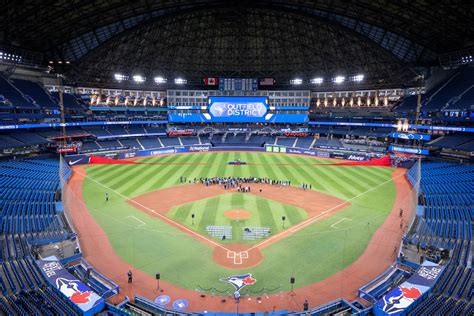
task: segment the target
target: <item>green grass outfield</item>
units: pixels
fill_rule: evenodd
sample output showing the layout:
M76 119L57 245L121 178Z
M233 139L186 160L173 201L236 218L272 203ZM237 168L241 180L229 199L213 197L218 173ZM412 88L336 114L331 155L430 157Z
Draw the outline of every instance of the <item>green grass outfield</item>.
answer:
M306 211L300 208L250 194L242 193L228 193L216 197L205 199L173 208L168 214L168 216L205 236L210 238L209 234L205 231L207 226L232 226L232 239L228 239L223 241L218 238L213 238L222 243L255 243L261 240L249 241L243 240L243 231L244 227L262 227L269 228L273 235L283 230L282 216L286 216L285 225L286 229L308 218ZM242 209L248 211L252 214L248 219L242 220L231 220L224 215L225 211ZM195 214L194 225L191 214Z
M383 223L392 208L395 197L395 187L391 179L392 169L380 167L356 166L296 166L287 164L329 163L329 161L294 155L236 152L181 155L144 158L139 161L161 163L152 165L107 165L87 166L87 175L83 187L84 198L91 213L107 234L117 254L131 265L153 276L158 270L164 279L181 287L193 290L213 288L216 295L224 291L233 292L230 284L219 282L219 278L242 273L252 273L257 280L255 284L242 290L243 295L247 292L258 294L290 289L289 276L295 276L296 288L322 280L348 266L362 254L376 229ZM303 182L312 184L313 189L347 200L359 196L351 201L351 205L330 218L315 222L285 239L271 245L263 250L264 260L256 267L243 270L230 270L217 265L212 258L212 249L157 218L149 216L129 205L121 194L131 198L159 189L178 185L180 175L191 177L237 176L251 176L290 180L296 185ZM237 158L257 165L230 166L226 163ZM110 193L110 202L104 202L105 191ZM338 224L335 228L330 226L344 218L348 219ZM375 187L368 195L363 193ZM197 165L182 163L205 163Z

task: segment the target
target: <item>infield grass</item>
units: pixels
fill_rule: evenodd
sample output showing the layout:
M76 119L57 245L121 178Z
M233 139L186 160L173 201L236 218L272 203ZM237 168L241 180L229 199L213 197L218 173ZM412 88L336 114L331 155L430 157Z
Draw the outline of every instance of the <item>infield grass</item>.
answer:
M216 197L205 199L173 208L167 215L176 221L184 224L188 227L206 236L210 237L206 229L209 226L228 226L232 227L232 238L224 240L214 238L223 243L255 243L262 239L251 241L243 239L243 229L246 227L256 227L269 228L272 235L290 227L308 218L306 211L300 208L257 196L247 193L228 193ZM225 212L230 210L246 210L252 214L248 219L231 219L225 216ZM286 216L284 226L282 220L282 216ZM195 214L194 225L191 214Z

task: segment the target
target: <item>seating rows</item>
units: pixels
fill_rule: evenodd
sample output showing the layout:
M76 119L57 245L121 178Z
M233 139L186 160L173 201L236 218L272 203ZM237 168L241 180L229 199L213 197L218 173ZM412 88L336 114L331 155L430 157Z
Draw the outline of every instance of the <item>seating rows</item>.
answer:
M12 82L19 90L23 92L23 94L27 95L34 100L36 104L43 108L58 109L59 107L58 103L45 91L43 87L41 87L39 83L27 80L17 79L13 79Z
M291 147L295 147L292 145L294 145L296 138L294 137L277 137L277 141L276 144L282 146Z
M56 238L60 237L65 238L70 234L70 230L61 212L56 209L55 204L57 195L57 191L60 187L59 162L52 160L30 160L9 161L0 163L0 214L1 218L0 233L13 234L23 234L29 238ZM71 171L67 170L64 176L69 177Z
M339 140L335 139L328 139L320 138L318 139L317 139L314 145L314 147L333 147L342 148L343 146L342 144Z
M56 190L60 188L59 165L58 161L51 159L30 159L26 160L6 161L0 162L0 217L1 221L0 234L0 314L13 315L80 315L79 310L69 301L64 298L57 290L50 287L35 262L31 250L30 241L40 238L51 238L61 233L60 240L70 237L70 229L63 217L55 208ZM70 169L63 169L63 176L67 178L70 174Z
M472 315L474 288L472 273L472 256L471 249L474 214L472 210L474 199L472 192L474 185L474 167L449 163L423 163L420 168L418 164L408 171L408 179L414 184L421 173L419 203L424 206L425 211L423 216L419 219L416 229L409 237L411 242L420 244L424 246L433 246L450 250L451 254L450 259L444 270L442 275L430 294L414 307L409 315L428 315L432 314L447 315Z
M431 145L438 148L448 148L457 150L470 151L474 151L474 137L468 133L456 133L444 136L437 140L433 141Z
M10 103L11 103L13 107L17 108L26 109L40 109L37 105L32 102L34 102L32 99L25 96L15 87L14 87L13 83L0 76L0 95Z
M474 67L469 66L461 68L438 89L428 92L425 99L422 103L421 110L424 111L428 110L429 111L441 109L449 107L457 108L462 105L455 101L459 100L459 96L469 90L474 80ZM458 109L464 109L463 107Z

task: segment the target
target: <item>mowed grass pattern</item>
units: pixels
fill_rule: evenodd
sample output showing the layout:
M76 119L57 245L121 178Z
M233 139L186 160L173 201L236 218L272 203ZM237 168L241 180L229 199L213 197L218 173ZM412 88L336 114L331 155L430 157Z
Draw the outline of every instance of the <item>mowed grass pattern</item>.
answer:
M171 209L167 216L208 237L211 237L205 229L209 226L232 226L232 239L221 240L218 238L214 238L222 243L254 243L261 240L251 241L245 241L243 238L243 229L246 227L264 227L270 229L271 234L275 234L308 218L307 212L294 206L263 198L247 193L227 193L222 195L179 206ZM232 210L245 210L253 214L247 219L231 219L225 216L225 212ZM283 227L282 216L285 216L285 227ZM193 224L192 214L195 214L194 225Z
M234 274L251 272L259 281L248 289L256 293L264 289L270 294L270 289L289 290L288 276L292 275L297 278L297 288L323 279L350 265L362 254L376 229L383 223L393 206L395 195L395 189L391 177L393 170L389 168L358 166L345 167L331 166L311 166L316 163L326 164L330 161L301 156L244 152L227 152L223 153L189 154L143 158L139 161L154 163L146 165L109 165L87 166L87 175L83 187L86 203L91 213L104 230L116 252L121 258L152 276L160 270L162 278L179 286L193 290L200 288L234 291L230 286L220 282L219 278ZM159 219L147 215L127 203L125 197L132 198L154 190L179 185L179 176L196 177L233 176L252 176L291 180L294 186L303 182L312 184L313 189L347 200L359 196L351 201L352 205L330 218L315 222L287 238L264 249L264 261L252 269L230 270L217 265L212 258L212 249ZM227 162L238 159L254 164L243 166L229 166ZM334 228L330 225L344 218L348 219ZM110 196L109 202L104 201L106 191ZM140 221L147 223L142 226Z

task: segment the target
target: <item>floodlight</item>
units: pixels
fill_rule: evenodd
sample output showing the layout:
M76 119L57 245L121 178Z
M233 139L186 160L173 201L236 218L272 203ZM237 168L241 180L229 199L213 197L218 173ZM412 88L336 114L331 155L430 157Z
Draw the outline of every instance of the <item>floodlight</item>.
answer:
M134 82L139 83L141 83L145 82L145 77L144 77L140 75L133 75L133 77L132 77Z
M315 77L317 78L312 78L310 81L311 84L322 84L323 82L323 78L321 77Z
M363 74L360 74L356 75L352 77L352 81L356 82L360 82L363 81L364 77L364 75Z
M337 84L340 84L344 82L345 81L345 77L343 76L337 76L333 78L333 82Z
M115 73L114 75L114 79L119 82L126 80L128 78L124 75L119 73Z
M182 78L175 78L174 80L175 84L180 84L178 85L186 84L187 82L187 80Z
M299 78L295 78L295 79L290 80L290 84L295 85L301 85L303 82L303 80Z
M167 79L163 77L157 76L159 77L155 77L154 80L156 84L162 84L167 82Z

